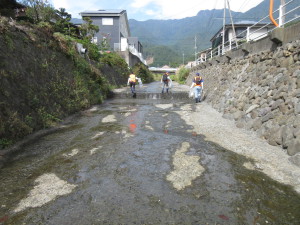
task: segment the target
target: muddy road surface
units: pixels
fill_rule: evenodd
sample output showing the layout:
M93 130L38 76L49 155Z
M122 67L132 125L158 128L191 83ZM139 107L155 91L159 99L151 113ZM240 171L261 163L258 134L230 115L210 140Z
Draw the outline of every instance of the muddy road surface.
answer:
M115 98L108 100L103 104L95 106L77 115L60 130L45 136L22 148L0 171L0 224L47 224L55 225L128 224L240 224L300 224L300 204L298 170L290 164L286 172L278 166L271 167L265 160L270 159L274 164L277 156L266 156L259 152L260 147L267 153L268 146L252 137L247 142L247 137L241 136L241 131L236 128L224 126L222 117L204 102L196 104L188 97L188 87L177 85L167 94L161 94L159 83L153 83L138 89L137 98L132 98L127 88L116 90ZM250 153L264 157L255 159Z

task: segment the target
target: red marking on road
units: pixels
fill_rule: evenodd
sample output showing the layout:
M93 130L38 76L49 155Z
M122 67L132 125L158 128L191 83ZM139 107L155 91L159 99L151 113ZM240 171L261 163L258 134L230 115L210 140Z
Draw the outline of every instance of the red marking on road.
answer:
M8 216L3 216L5 217L0 218L0 222L4 222L8 220Z
M229 218L227 216L223 215L218 215L221 219L225 220L229 220Z
M137 125L133 123L129 125L130 132L133 133L134 133L137 126L135 126Z

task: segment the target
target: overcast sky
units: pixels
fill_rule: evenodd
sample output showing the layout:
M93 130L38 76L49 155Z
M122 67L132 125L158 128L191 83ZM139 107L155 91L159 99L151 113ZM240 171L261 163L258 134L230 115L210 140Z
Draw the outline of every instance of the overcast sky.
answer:
M123 9L127 11L128 19L133 19L141 21L152 19L179 19L194 16L201 10L210 9L220 9L224 8L224 0L49 0L52 5L57 9L61 8L65 8L68 13L72 14L72 18L81 18L79 13L86 10L113 9ZM263 1L269 1L267 0L229 0L230 8L232 11L244 12L254 7Z

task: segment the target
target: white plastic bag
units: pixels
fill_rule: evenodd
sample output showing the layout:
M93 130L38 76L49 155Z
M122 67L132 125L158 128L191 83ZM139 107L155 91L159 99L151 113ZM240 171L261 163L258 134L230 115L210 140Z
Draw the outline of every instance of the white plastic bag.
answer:
M169 89L173 88L172 87L172 81L173 80L169 79L168 86Z
M136 78L138 79L139 87L140 88L144 87L143 86L143 84L141 78Z
M189 96L191 98L195 97L194 96L194 90L192 89L190 89Z

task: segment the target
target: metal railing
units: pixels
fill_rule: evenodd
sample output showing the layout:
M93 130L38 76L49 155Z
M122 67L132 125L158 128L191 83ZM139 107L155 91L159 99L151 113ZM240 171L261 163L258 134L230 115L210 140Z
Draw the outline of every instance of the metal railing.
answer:
M142 53L137 50L134 46L130 45L129 44L128 50L134 55L138 57L143 64L147 65L146 59L145 61L142 54Z
M142 53L137 50L134 46L130 45L127 42L125 46L123 45L122 47L122 43L114 43L114 51L116 52L120 52L124 50L122 49L125 49L132 53L134 55L138 57L143 64L147 65L147 63L145 59L143 57Z
M206 55L205 60L209 60L216 56L224 55L227 52L239 48L240 45L245 42L256 41L265 37L271 32L277 28L276 26L269 29L273 24L269 21L269 15L268 15L251 26L247 27L247 29L237 35L243 38L233 37L223 44L223 43L210 51ZM291 0L284 5L280 5L278 9L272 13L278 15L277 19L279 27L283 27L284 25L296 20L300 19L300 12L294 16L291 16L292 13L300 9L299 4L296 8L291 9L287 12L284 12L284 9L293 2L298 0ZM199 57L194 64L197 65L203 61L203 57ZM290 19L286 21L282 18L287 18L288 14L290 17ZM264 30L268 30L260 33L259 32Z

